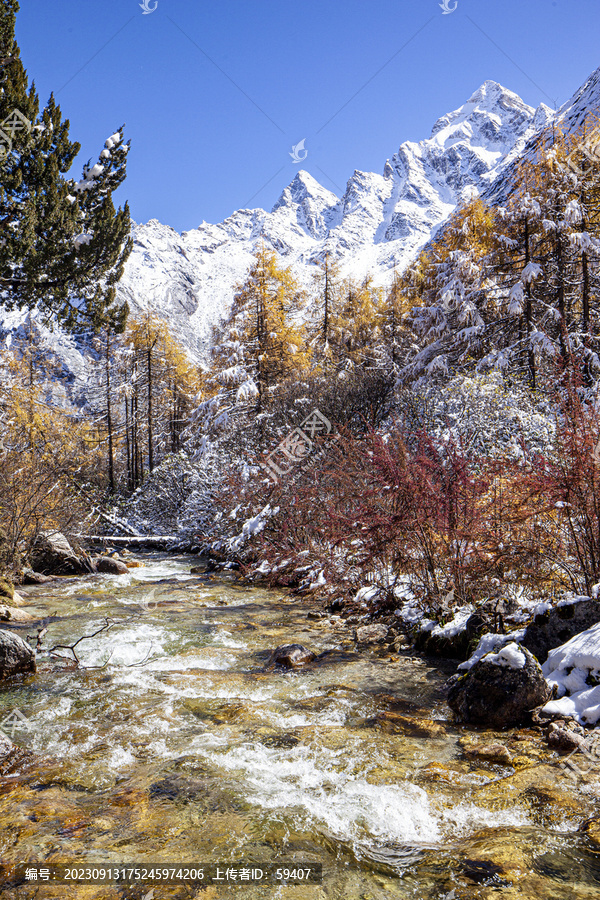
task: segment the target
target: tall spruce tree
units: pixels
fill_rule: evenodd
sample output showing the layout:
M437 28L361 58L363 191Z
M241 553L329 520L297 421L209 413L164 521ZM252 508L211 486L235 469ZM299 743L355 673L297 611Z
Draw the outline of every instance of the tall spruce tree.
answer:
M30 85L14 35L15 17L19 9L18 0L2 0L0 7L0 187L0 302L7 308L37 308L70 329L87 326L98 332L115 316L115 287L131 249L129 208L115 210L111 194L125 179L128 144L124 144L122 128L108 139L97 164L85 166L80 182L66 176L80 148L80 144L69 141L69 120L64 120L52 94L41 114L35 84Z

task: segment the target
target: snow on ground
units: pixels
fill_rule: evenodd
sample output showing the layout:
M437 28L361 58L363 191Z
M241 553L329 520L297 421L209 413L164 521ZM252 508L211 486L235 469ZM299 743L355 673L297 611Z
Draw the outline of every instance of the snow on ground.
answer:
M468 620L473 613L475 608L470 603L457 611L451 621L444 625L437 625L431 629L431 634L435 636L440 636L449 638L455 636L465 630L466 624Z
M565 644L551 651L542 668L548 683L557 688L558 698L547 703L542 710L546 713L573 716L582 724L594 725L600 720L600 622L585 631L575 636Z

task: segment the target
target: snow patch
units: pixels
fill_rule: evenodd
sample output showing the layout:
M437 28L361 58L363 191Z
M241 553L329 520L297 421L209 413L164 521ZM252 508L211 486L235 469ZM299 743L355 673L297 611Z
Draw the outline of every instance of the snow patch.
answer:
M576 635L564 644L550 652L542 670L550 686L556 687L558 698L549 702L543 707L543 711L549 714L560 714L574 717L582 724L596 724L600 719L600 622L580 634Z
M515 669L521 669L525 666L527 659L525 655L514 641L511 641L498 652L485 655L485 661L497 666Z
M502 634L490 633L482 636L475 651L469 659L459 665L458 669L463 671L471 669L473 665L488 654L492 654L500 650L509 644L514 643L515 645L525 637L525 628L518 631L514 631L508 634Z

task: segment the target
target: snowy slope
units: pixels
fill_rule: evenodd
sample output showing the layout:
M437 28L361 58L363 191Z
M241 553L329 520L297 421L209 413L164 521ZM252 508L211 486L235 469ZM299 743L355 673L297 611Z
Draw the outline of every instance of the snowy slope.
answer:
M529 139L554 115L545 105L535 111L514 94L493 81L485 82L462 107L441 117L434 126L430 137L420 142L405 142L384 165L382 174L354 172L341 199L320 185L308 172L300 170L270 211L239 209L218 225L206 223L181 235L155 220L134 227L135 245L120 288L134 312L150 306L166 317L191 350L203 356L212 324L228 310L236 284L243 280L257 242L262 238L267 246L272 246L303 282L310 285L314 261L327 251L340 262L342 273L362 277L370 271L376 283L388 284L393 266L404 267L460 202L473 191L483 192L526 145Z
M555 114L554 121L565 134L572 134L579 131L586 122L590 125L597 124L600 114L600 68L598 68L561 108ZM503 171L484 194L485 199L492 203L503 203L509 190L517 158L508 161ZM539 147L550 146L553 139L553 128L544 128L542 123L539 130L526 144L521 155L535 161L539 152ZM536 115L540 114L541 106Z

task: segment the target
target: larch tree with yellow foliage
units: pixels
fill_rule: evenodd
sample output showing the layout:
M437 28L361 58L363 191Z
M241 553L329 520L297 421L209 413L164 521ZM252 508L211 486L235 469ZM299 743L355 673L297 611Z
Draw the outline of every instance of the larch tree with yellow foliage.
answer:
M53 406L48 400L43 382L36 380L37 348L26 339L21 346L5 352L0 359L0 417L2 424L2 442L0 446L0 519L2 523L3 558L0 564L9 568L19 567L19 552L27 553L41 529L63 530L75 527L79 530L85 521L93 520L100 500L95 477L100 461L100 454L91 423L83 417Z
M351 370L358 367L365 368L374 368L378 362L376 348L382 334L383 296L383 289L374 286L372 276L367 276L360 282L349 279L344 283L340 300L331 318L329 348L337 373Z
M260 245L245 281L236 292L230 315L214 334L213 378L222 395L222 405L241 405L246 407L255 400L258 409L264 408L279 385L292 375L305 369L308 364L308 349L306 345L305 332L298 315L304 302L303 292L289 270L279 267L275 253Z
M131 319L124 335L119 389L123 411L120 431L124 438L121 442L124 449L128 488L133 490L142 483L146 475L151 473L166 453L179 451L181 444L181 435L188 423L200 382L198 372L183 349L173 338L165 322L148 311L142 316Z

